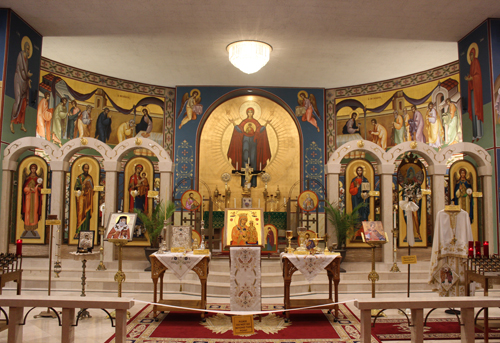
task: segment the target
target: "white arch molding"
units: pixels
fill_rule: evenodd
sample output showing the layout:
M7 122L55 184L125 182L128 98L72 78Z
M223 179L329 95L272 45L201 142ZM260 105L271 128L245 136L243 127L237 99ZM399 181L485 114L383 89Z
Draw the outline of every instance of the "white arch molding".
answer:
M44 149L50 159L50 166L52 173L51 206L50 213L62 219L64 210L64 193L65 173L69 171L69 161L76 153L84 149L92 149L100 154L103 159L104 170L106 174L105 201L106 210L105 223L110 213L116 212L118 173L121 169L121 162L128 153L135 149L146 149L152 152L158 159L158 170L160 174L160 199L164 201L171 200L173 164L171 158L161 145L147 138L131 138L123 141L112 149L103 142L89 137L73 139L60 147L44 139L33 137L24 137L13 142L5 149L2 164L3 173L2 180L2 190L1 194L3 199L10 199L12 191L12 184L18 164L18 160L22 153L31 149ZM9 232L8 228L9 212L9 206L2 206L0 212L0 252L8 252ZM112 261L112 244L107 244L105 251L105 260ZM53 256L56 252L55 244L59 241L59 237L54 237L53 244Z
M389 242L383 246L383 262L392 262L393 241L391 230L387 229L393 227L392 206L392 176L395 170L395 164L398 157L407 152L413 152L425 159L428 164L427 174L432 177L432 198L433 214L435 215L445 207L444 190L444 177L447 171L447 161L454 154L463 153L472 158L477 165L478 176L482 177L484 205L484 222L486 239L493 242L493 219L492 176L493 170L491 157L486 150L476 144L465 142L454 144L439 151L422 142L405 142L395 146L386 151L371 141L359 140L345 143L332 153L325 167L327 179L329 201L339 199L339 181L342 159L352 152L357 151L368 153L375 159L378 173L381 181L381 218L389 238ZM328 232L333 238L333 228L328 224Z

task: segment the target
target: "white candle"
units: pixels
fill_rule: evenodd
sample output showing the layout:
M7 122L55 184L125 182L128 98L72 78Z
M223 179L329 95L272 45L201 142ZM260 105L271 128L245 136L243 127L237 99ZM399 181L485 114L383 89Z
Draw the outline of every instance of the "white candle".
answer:
M250 165L250 158L248 158L248 165Z
M236 208L236 198L234 198L234 208Z
M260 167L259 169L261 172L262 168L262 163L260 163Z
M260 209L260 197L258 200L258 206Z
M101 226L104 227L104 218L105 216L104 209L100 212L102 212L102 221Z
M238 162L236 162L236 170L238 170Z
M395 230L396 228L396 212L394 212L393 215L393 226Z

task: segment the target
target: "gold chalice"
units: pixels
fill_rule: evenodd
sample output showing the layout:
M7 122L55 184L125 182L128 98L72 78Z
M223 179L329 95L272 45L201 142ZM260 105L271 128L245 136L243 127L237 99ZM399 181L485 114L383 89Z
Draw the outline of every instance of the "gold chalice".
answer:
M293 237L293 231L289 230L287 230L286 233L286 237L288 240L288 246L286 250L287 253L293 253L294 251L294 250L291 246L291 240Z

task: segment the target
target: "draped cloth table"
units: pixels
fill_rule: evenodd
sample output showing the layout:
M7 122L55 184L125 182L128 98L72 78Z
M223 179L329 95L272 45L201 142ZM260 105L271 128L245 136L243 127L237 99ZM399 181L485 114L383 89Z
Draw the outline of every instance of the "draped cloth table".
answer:
M323 307L317 307L331 310L335 308L335 321L338 317L338 305L327 305L338 301L338 287L340 280L340 271L341 255L298 255L283 253L280 255L283 269L284 289L284 303L285 309L288 309L320 305L326 305ZM329 295L328 299L290 299L290 288L292 276L298 269L310 283L323 270L327 271L329 282ZM332 296L332 281L335 288L334 299ZM289 317L289 312L286 312L287 320Z
M154 297L153 302L168 305L197 309L206 309L207 289L207 279L209 271L209 267L210 255L195 255L191 252L184 255L183 253L151 254L151 276L154 286ZM201 300L185 300L163 299L163 278L167 269L170 269L176 277L180 280L191 270L197 274L200 280L201 286ZM154 316L156 317L158 311L170 311L172 308L155 305L153 307ZM159 300L158 297L158 288L157 290L158 279L160 279L160 283ZM201 312L201 318L204 319L204 312Z

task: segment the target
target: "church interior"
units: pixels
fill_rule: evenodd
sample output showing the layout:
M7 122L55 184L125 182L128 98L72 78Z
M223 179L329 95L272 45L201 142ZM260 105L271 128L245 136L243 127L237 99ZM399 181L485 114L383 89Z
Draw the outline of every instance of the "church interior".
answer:
M4 0L0 7L0 143L2 167L0 171L0 342L10 342L273 342L392 342L415 341L486 342L500 339L500 201L500 18L500 4L496 1L325 1L146 1Z

